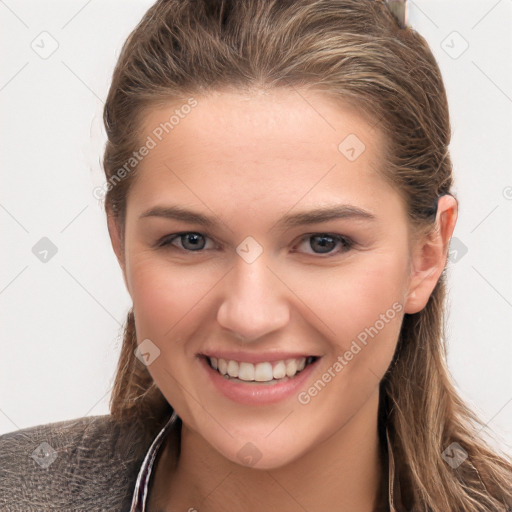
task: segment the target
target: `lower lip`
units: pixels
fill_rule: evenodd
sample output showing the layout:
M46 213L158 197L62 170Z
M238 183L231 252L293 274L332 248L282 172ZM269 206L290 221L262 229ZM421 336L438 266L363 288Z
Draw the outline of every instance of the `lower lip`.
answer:
M275 384L269 384L253 382L241 382L225 378L218 371L211 368L208 362L204 356L199 356L200 364L206 372L207 376L218 390L226 397L238 403L252 405L263 405L276 403L299 393L300 389L311 376L315 370L321 358L308 365L298 374L284 382L279 382Z

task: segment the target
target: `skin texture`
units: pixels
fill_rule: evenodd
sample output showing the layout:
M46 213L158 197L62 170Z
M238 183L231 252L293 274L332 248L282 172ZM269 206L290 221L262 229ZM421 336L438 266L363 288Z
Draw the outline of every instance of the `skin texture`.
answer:
M349 106L342 107L318 92L282 90L248 93L222 91L196 98L199 104L168 133L138 166L139 177L128 195L124 252L117 223L109 216L109 233L134 305L138 342L149 338L161 352L148 368L157 385L183 421L180 461L175 465L167 445L156 467L150 510L234 510L237 505L247 511L344 510L373 511L377 504L379 486L385 485L377 435L378 385L392 359L404 313L414 313L423 309L445 265L448 245L457 217L457 201L449 194L439 200L435 234L412 245L404 204L399 195L379 174L379 158L385 146L385 139ZM254 353L282 350L323 356L305 391L345 353L359 334L384 316L389 320L327 385L305 405L294 396L273 405L243 405L230 400L215 390L200 370L197 354L210 349L241 349ZM285 229L277 223L285 215L338 204L349 204L374 213L375 220L339 219ZM147 209L172 203L217 219L219 227L209 228L189 222L153 217L139 218ZM179 104L170 104L146 114L142 140L170 116ZM351 162L337 147L351 133L366 145L359 157ZM164 236L182 232L201 233L200 251L191 251L189 240L177 238L167 247L155 247ZM250 235L264 251L250 264L237 254L236 248ZM344 235L354 241L351 249L336 241L323 251L312 234ZM255 465L245 464L236 454L250 441L262 455ZM393 303L399 311L389 319Z

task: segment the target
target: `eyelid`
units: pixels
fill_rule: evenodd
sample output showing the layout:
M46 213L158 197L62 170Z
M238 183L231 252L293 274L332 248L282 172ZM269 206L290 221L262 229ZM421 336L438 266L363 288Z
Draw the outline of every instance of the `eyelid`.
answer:
M293 253L305 254L309 256L317 256L323 258L332 257L346 253L353 249L357 244L351 237L337 233L321 231L302 234L293 246ZM296 251L295 248L309 238L314 237L319 237L326 236L332 238L340 243L342 247L340 249L324 253L304 252ZM166 235L158 240L155 245L158 248L172 247L182 252L203 254L207 249L202 249L195 251L186 249L173 244L174 241L184 235L193 234L199 235L214 242L218 246L223 246L217 243L216 240L205 233L191 230L178 232Z
M324 232L311 232L301 236L298 243L293 247L296 247L311 237L315 237L326 236L334 239L342 244L342 248L340 249L325 253L313 253L315 252L307 253L301 253L313 256L319 256L325 258L333 257L342 254L346 253L353 249L356 243L351 237L344 235L336 233Z
M160 248L164 248L170 246L182 251L190 253L194 253L195 252L200 253L206 251L203 249L197 251L193 251L181 248L172 244L176 239L180 239L182 235L195 234L199 235L208 240L208 239L213 241L216 243L214 239L208 235L202 232L190 230L191 231L183 231L165 235L161 238L155 243L155 247Z

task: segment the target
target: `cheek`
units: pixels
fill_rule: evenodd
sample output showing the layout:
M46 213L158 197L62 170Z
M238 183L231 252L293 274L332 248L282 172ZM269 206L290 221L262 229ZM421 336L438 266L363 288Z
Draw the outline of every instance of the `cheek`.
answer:
M407 280L406 256L389 251L388 253L372 254L368 253L364 258L360 258L352 264L329 268L312 269L307 271L297 272L289 270L283 275L283 279L301 300L296 300L302 314L312 324L319 327L326 338L337 339L342 344L379 320L381 315L392 309L387 316L395 318L399 305L403 305ZM302 300L306 307L299 305Z
M296 277L292 287L308 306L300 311L310 324L318 328L329 343L323 345L326 350L323 372L327 371L326 379L335 382L333 388L339 389L339 396L352 397L355 403L364 399L383 376L392 360L399 334L403 316L404 291L407 280L407 253L390 252L370 255L353 264L316 273L309 272Z
M367 271L359 276L355 275L349 284L351 290L350 297L345 304L347 312L337 316L341 322L345 321L347 337L343 336L345 359L351 358L380 378L383 376L393 356L399 334L403 316L404 287L406 280L406 260L390 255L380 260L380 264L373 267L368 266ZM339 324L338 328L343 330L343 324ZM354 370L359 365L353 364Z
M368 399L377 389L393 358L403 317L403 293L400 284L404 277L404 267L396 259L389 258L386 265L382 260L374 268L369 265L362 269L351 268L351 273L333 275L329 285L309 296L312 304L316 304L316 325L320 325L318 318L324 319L327 326L323 330L329 343L323 346L329 347L322 366L317 374L299 396L299 403L307 405L311 403L316 408L318 417L332 418L332 425L343 424L365 404Z
M158 257L139 257L134 260L130 269L131 283L131 292L137 325L138 336L151 337L161 341L177 338L176 334L186 328L197 315L201 308L201 303L214 284L215 280L211 273L199 272L191 267L187 268L174 266Z
M202 277L199 272L176 267L158 257L139 254L132 258L130 269L131 291L135 316L136 331L138 344L148 339L158 347L160 353L147 368L156 384L162 391L167 400L182 411L186 411L189 405L183 392L183 384L188 390L186 360L193 357L200 342L200 327L205 313L202 300L214 284L211 277L207 280Z

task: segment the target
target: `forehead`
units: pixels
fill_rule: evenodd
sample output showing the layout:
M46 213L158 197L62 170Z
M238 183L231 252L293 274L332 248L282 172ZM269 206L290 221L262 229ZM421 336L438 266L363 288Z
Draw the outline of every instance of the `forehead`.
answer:
M264 153L271 149L273 155L281 155L289 159L293 151L300 149L302 154L321 152L322 157L334 149L336 155L346 149L338 146L350 135L347 146L356 143L358 152L365 151L367 160L383 149L383 135L365 120L357 108L347 101L341 102L319 92L287 88L279 88L268 90L256 90L249 92L213 91L205 95L192 97L196 106L190 107L191 98L185 99L147 110L143 118L143 135L152 135L159 143L172 142L174 149L178 151L193 147L225 158L243 151L247 158Z
M382 166L385 143L383 134L375 128L349 102L341 103L322 93L296 89L273 89L266 91L241 92L219 91L162 105L147 110L142 121L142 141L153 140L153 147L138 165L137 196L145 201L165 199L165 193L185 187L188 195L211 194L214 189L220 197L242 197L262 201L275 201L275 195L286 194L290 201L297 201L306 194L314 201L315 194L349 194L352 198L357 190L364 191L368 201L380 194L386 185L379 171Z

